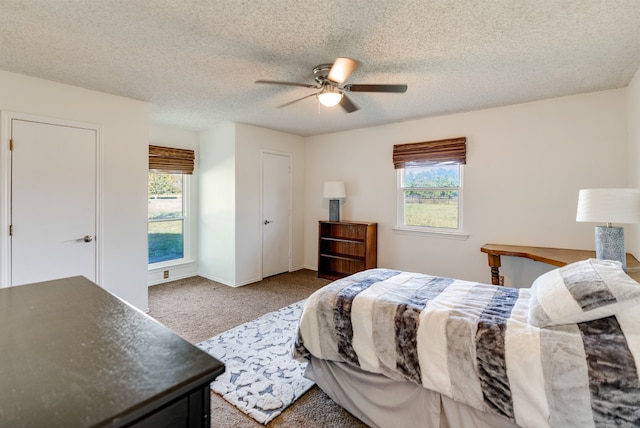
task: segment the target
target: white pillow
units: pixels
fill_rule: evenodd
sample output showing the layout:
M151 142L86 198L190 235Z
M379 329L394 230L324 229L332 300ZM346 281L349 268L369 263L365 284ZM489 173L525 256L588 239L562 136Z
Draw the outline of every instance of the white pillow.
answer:
M629 277L624 271L620 262L608 260L588 259L559 268L546 273L537 278L532 285L528 319L529 324L539 327L545 327L589 321L613 315L620 311L636 305L640 305L640 284Z

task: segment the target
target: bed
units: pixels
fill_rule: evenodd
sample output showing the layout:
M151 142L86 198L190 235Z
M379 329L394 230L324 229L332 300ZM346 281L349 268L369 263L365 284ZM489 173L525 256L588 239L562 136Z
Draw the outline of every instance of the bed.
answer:
M306 374L335 401L371 427L561 427L640 426L640 285L624 273L619 262L589 259L558 268L537 278L531 288L519 289L387 269L370 269L333 282L314 293L306 300L298 327L294 358L308 362Z

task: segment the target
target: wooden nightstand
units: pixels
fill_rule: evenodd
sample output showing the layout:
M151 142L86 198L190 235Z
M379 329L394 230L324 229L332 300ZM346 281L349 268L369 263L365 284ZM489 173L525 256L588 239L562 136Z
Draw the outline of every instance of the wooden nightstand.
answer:
M319 230L318 277L334 280L368 269L377 267L377 223L340 221L341 222L319 221Z

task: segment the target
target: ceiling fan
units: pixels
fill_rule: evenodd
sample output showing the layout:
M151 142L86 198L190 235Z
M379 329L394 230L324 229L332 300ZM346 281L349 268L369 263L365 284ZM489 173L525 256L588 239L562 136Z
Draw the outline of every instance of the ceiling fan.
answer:
M313 74L316 84L310 84L293 82L266 80L258 80L254 83L288 85L319 89L319 92L314 93L292 101L277 107L284 107L313 96L317 97L319 102L327 107L331 107L340 104L348 114L359 109L345 94L349 92L372 92L395 93L405 93L407 89L407 84L343 84L358 66L358 61L350 58L337 58L333 64L320 64L313 69Z

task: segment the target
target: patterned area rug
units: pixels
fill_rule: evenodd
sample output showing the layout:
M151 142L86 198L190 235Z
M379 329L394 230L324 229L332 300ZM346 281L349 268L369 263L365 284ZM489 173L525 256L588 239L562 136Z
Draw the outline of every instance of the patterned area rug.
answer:
M262 424L266 424L278 415L313 386L313 382L303 377L306 364L293 360L291 356L298 321L302 310L303 300L229 330L196 345L226 364L226 370L211 385L211 389L235 406Z

